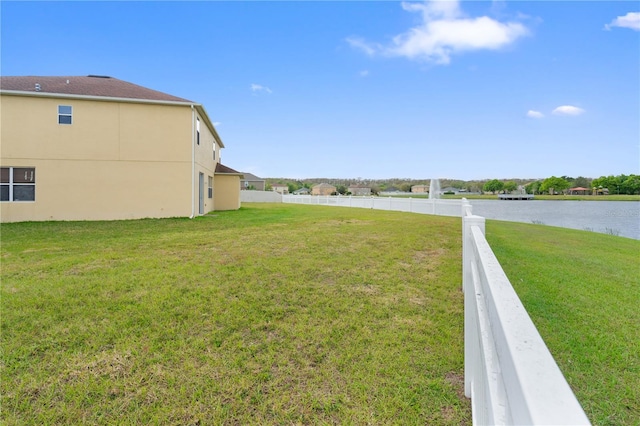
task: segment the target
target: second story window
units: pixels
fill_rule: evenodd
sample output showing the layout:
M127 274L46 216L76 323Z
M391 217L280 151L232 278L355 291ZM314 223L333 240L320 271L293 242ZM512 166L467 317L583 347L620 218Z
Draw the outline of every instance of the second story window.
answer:
M200 121L198 117L196 124L197 140L197 145L200 145Z
M58 123L61 124L72 124L72 106L64 105L58 105Z
M216 148L215 139L212 143L213 149L213 159L215 162L216 158Z

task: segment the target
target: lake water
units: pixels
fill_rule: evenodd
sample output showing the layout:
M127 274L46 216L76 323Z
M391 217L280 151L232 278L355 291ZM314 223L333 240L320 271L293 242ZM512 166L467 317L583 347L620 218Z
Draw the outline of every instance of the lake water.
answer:
M492 219L530 223L540 223L546 225L577 229L612 234L640 240L640 202L630 201L557 201L537 200L529 201L469 200L473 208L473 214Z

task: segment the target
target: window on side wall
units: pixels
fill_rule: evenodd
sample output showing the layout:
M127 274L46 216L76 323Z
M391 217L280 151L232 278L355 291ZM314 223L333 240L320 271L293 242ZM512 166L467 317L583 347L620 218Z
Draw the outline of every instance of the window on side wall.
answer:
M216 158L216 148L215 139L212 143L213 159L215 162Z
M0 177L0 201L6 202L29 201L35 201L35 168L25 167L2 167Z
M200 121L198 117L197 120L196 124L197 140L197 145L200 145Z
M72 123L72 106L64 105L58 105L58 123L61 124L66 124L71 125Z
M208 198L210 198L211 199L213 195L213 178L212 176L208 176Z

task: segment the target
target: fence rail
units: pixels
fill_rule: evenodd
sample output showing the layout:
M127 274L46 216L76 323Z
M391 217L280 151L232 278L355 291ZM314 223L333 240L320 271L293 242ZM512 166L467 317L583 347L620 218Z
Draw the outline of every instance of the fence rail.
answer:
M463 234L463 280L465 323L465 395L471 398L473 425L535 424L540 425L587 425L589 421L536 328L514 290L485 238L485 221L483 217L473 215L471 206L465 199L462 204Z
M485 238L485 218L472 214L472 207L466 199L455 200L338 196L315 196L287 195L282 197L283 203L294 203L366 208L462 217L463 230L463 269L465 356L465 395L471 399L473 425L586 425L591 424L517 295Z
M460 217L460 212L461 200L450 200L418 198L382 197L360 196L321 196L299 195L284 195L282 198L283 203L309 204L347 207L366 208L382 210L388 210L447 216Z

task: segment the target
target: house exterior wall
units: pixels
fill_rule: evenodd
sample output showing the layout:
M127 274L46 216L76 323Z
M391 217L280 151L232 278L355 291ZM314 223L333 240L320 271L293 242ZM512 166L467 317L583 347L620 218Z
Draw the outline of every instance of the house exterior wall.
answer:
M236 175L222 175L218 174L215 178L214 183L214 196L216 208L215 210L221 211L222 210L236 210L240 208L240 176Z
M2 222L54 220L101 220L155 217L191 216L198 213L199 192L198 181L199 172L205 175L205 213L214 209L213 199L207 199L207 176L214 176L215 165L219 158L219 146L217 150L217 160L213 160L212 145L213 135L201 117L200 130L200 146L195 144L195 123L198 112L188 104L175 104L143 103L88 99L29 96L2 94L0 98L1 117L0 138L2 142L0 161L2 167L35 167L35 201L0 202L0 218ZM72 105L72 125L58 124L58 105Z
M241 189L246 191L249 186L253 186L255 188L254 190L260 191L264 191L265 189L265 181L263 180L246 180L242 179L241 182Z
M349 187L348 190L352 195L357 196L367 196L371 195L371 190L370 188L362 187Z
M312 195L330 195L336 191L336 187L328 184L319 184L312 187L311 194Z
M285 195L289 193L287 185L276 184L272 184L272 190L280 194L285 194Z

